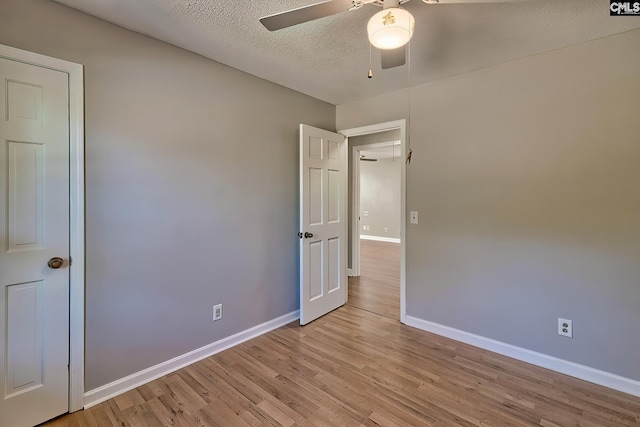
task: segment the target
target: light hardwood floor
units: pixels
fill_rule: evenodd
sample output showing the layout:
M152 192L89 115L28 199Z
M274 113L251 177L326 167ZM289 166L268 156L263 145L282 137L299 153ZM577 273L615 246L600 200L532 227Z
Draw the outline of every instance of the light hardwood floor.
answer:
M588 427L639 426L640 399L556 373L403 325L383 312L375 314L371 299L363 298L367 303L347 305L303 327L295 322L173 373L87 410L64 416L49 423L46 427L173 426L295 426L373 427L378 426L537 426L552 427L583 426Z
M400 244L367 240L362 239L360 248L361 260L360 277L349 277L349 294L347 304L355 307L388 317L396 319L400 319Z

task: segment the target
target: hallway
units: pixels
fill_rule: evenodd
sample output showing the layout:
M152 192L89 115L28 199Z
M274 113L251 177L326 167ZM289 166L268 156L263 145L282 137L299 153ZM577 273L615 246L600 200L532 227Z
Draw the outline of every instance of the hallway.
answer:
M347 305L387 317L400 320L400 244L368 240L362 239L360 251L361 260L360 269L361 277L349 277L349 288Z

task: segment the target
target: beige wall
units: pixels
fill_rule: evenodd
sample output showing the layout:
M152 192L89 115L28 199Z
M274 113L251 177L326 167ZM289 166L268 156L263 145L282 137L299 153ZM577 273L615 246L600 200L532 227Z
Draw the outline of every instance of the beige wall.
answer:
M420 225L407 225L407 314L416 317L640 381L640 338L640 119L640 31L637 30L412 88L409 139L414 155L407 172L407 211L420 211ZM351 128L406 117L409 92L402 91L337 107L337 129ZM574 320L574 339L559 337L556 332L558 316Z
M360 234L388 238L400 239L401 217L401 159L384 158L374 162L360 161ZM363 226L367 226L370 230L363 230Z
M106 23L47 0L1 0L0 5L0 43L84 64L86 99L86 390L92 389L298 309L297 231L298 123L335 129L335 107L177 48ZM212 305L224 303L224 319L212 323Z

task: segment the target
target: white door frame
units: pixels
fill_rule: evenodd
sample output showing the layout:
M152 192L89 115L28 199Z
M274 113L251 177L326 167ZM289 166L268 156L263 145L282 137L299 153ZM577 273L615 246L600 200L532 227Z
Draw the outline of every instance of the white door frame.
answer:
M342 130L338 132L348 137L352 137L398 129L400 130L401 155L401 224L400 228L401 244L400 288L400 319L401 323L406 323L406 270L405 266L406 250L406 165L404 159L406 159L406 119L399 120L382 123L361 127ZM356 245L356 238L359 242L359 225L357 219L358 211L352 209L352 268L355 257L359 255L359 245ZM356 180L355 172L359 170L359 164L354 157L351 167L353 180ZM352 206L353 208L356 195L353 187L350 194ZM353 236L358 233L357 237Z
M351 253L352 257L350 276L360 277L360 237L361 231L360 226L361 222L359 213L360 209L360 151L382 147L396 147L396 141L389 141L391 142L373 143L369 144L352 146L352 160L351 169L352 167L351 205L353 214L351 219L352 231L351 235L352 249ZM404 161L401 157L397 161Z
M0 44L0 57L11 60L63 72L68 75L69 91L69 120L70 190L70 256L73 261L70 267L69 360L69 413L84 408L84 349L85 299L85 221L84 210L85 206L84 193L84 96L83 69L82 65L11 47Z

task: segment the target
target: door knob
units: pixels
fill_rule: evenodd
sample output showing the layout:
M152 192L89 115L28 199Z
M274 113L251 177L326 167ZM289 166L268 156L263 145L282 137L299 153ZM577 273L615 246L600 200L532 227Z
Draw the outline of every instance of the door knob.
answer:
M52 257L48 262L48 267L52 269L57 269L61 268L64 262L62 258L58 257Z
M308 232L305 232L304 235L305 238L312 238L313 236L313 234Z

